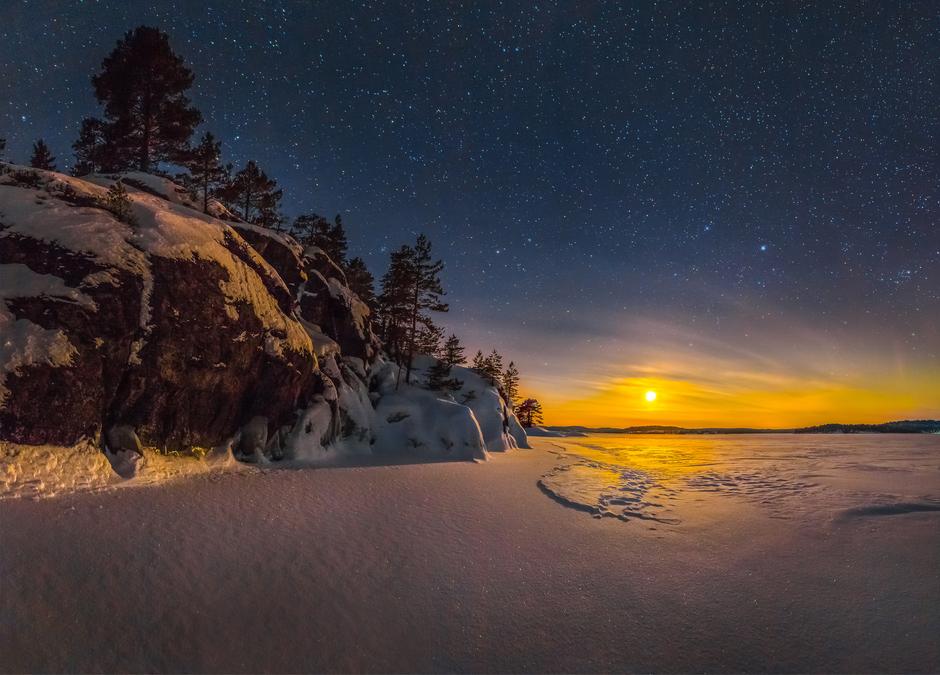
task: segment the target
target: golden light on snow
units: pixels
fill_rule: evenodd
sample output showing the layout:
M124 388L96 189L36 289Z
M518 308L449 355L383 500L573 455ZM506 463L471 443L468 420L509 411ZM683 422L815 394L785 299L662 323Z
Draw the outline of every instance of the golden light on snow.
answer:
M648 390L645 394L645 400L648 402L653 402L655 401L657 397L657 393L656 392L652 390Z

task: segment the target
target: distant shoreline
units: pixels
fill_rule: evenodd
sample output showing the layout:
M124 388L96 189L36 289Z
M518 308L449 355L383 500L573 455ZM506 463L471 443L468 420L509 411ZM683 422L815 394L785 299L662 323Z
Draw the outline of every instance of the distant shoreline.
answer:
M611 427L562 426L543 426L539 428L557 435L574 435L595 433L618 434L706 435L715 434L759 434L782 433L800 434L877 433L940 433L940 420L902 420L875 424L848 424L834 423L804 427L779 429L736 427L685 428L677 426L655 425L632 426L619 428ZM529 435L541 435L536 432Z

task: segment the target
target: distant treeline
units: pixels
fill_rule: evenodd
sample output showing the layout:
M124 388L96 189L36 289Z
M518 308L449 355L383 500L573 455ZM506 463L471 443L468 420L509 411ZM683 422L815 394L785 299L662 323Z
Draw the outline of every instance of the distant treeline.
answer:
M686 428L675 426L649 425L618 428L608 427L594 428L582 426L551 426L545 428L562 433L598 433L621 434L665 434L688 435L722 434L815 433L940 433L940 420L904 420L875 424L827 424L807 427L786 429L736 428Z
M879 424L828 424L795 429L793 433L940 433L940 420L905 420L901 421L895 421Z

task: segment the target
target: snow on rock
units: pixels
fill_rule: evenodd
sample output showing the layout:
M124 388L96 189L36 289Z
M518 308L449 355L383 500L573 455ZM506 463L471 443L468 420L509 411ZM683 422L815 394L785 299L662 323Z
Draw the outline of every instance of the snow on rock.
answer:
M503 451L519 448L528 448L526 434L509 405L506 402L500 389L473 369L465 367L454 366L450 375L460 383L460 387L448 394L453 400L471 409L480 424L485 446L490 451ZM415 359L415 373L426 382L428 369L435 363L435 359L425 356L420 356Z
M117 178L103 175L88 180L4 164L0 166L0 270L16 291L4 293L0 369L6 394L0 406L0 439L32 444L71 445L84 438L96 438L109 427L125 425L135 430L143 445L169 450L217 446L236 436L242 423L259 415L274 428L290 422L316 386L316 359L309 334L293 314L293 297L282 277L229 224L128 184L133 218L124 223L104 207L107 188Z

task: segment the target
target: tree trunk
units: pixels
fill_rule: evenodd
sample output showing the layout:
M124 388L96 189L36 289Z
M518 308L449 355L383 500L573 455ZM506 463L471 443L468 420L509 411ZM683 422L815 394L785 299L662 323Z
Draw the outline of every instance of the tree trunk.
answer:
M149 150L151 141L152 125L151 74L148 72L147 83L144 95L143 110L143 132L142 145L140 149L139 166L140 171L145 172L149 172L150 158Z
M416 323L418 311L419 291L419 285L416 279L411 321L411 325L406 376L405 380L406 384L410 383L410 375L412 368L412 363L413 359L416 334Z

